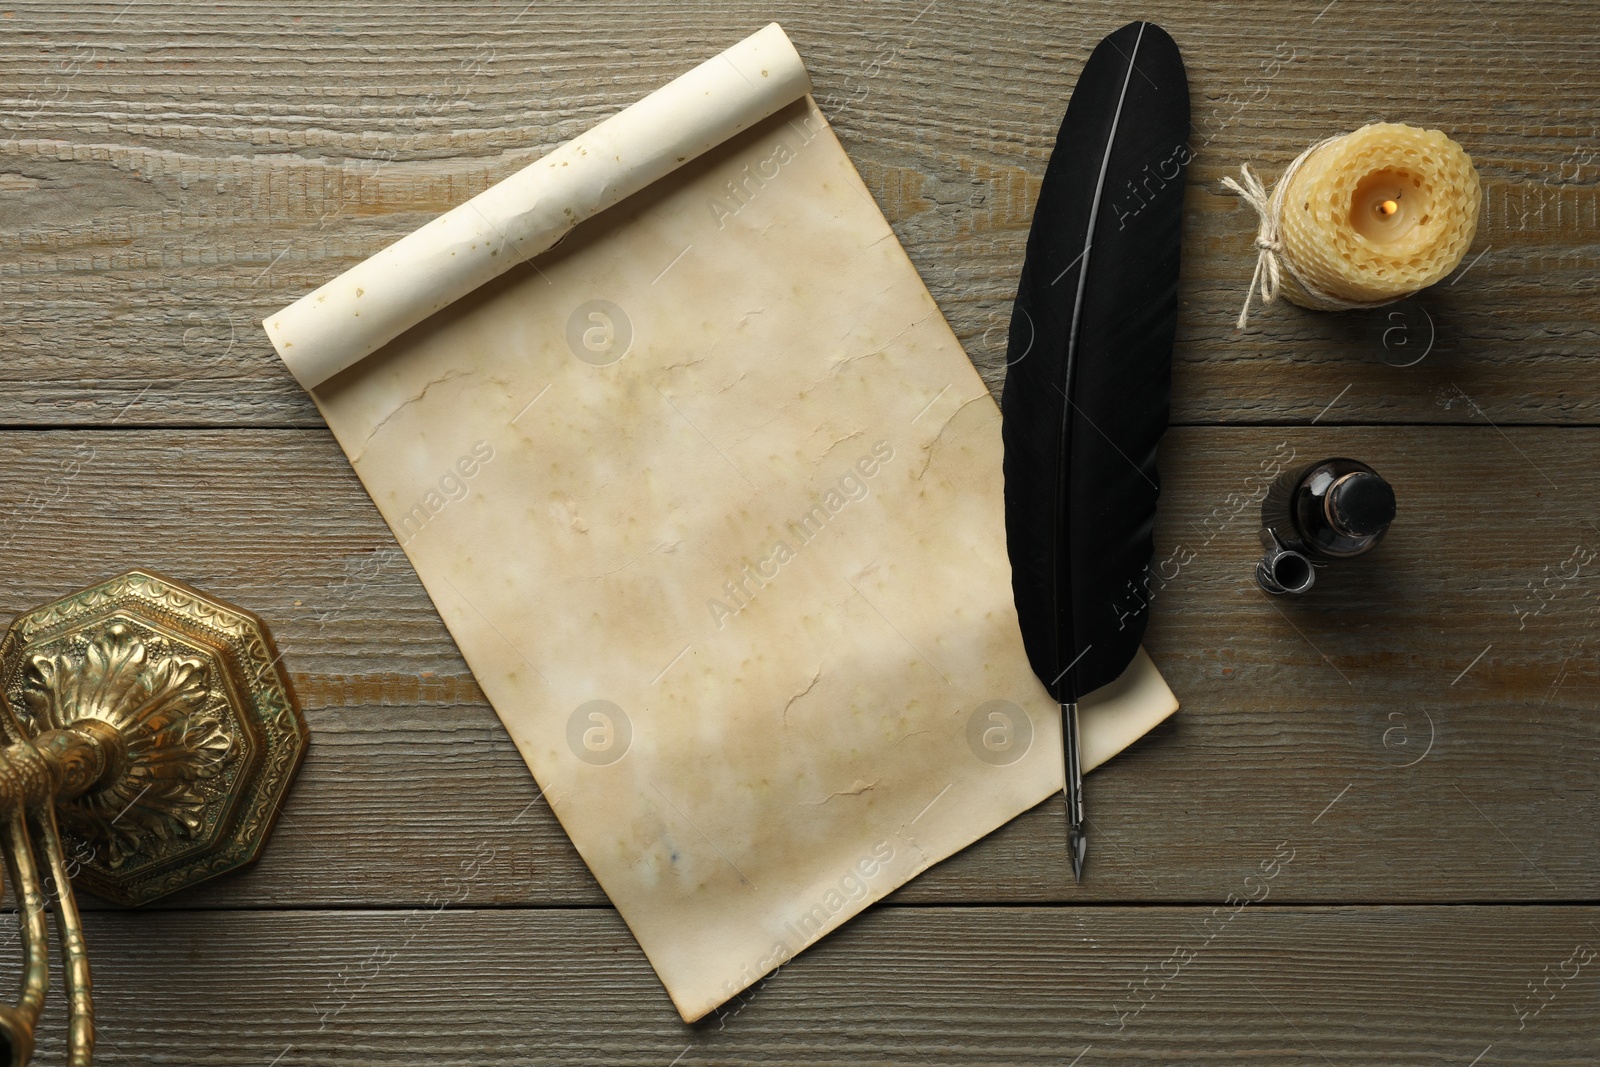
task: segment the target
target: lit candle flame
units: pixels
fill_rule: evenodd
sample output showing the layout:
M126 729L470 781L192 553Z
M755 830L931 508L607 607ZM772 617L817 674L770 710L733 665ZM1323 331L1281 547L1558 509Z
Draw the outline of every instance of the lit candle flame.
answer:
M1390 199L1383 201L1376 206L1376 213L1381 217L1389 217L1395 215L1399 206L1396 200Z

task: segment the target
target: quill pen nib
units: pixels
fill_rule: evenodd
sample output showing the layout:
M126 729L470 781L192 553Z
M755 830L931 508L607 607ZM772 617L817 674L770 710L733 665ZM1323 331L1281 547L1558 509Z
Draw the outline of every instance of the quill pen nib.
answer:
M1080 755L1078 711L1077 704L1062 704L1063 720L1064 792L1067 810L1068 840L1075 880L1081 883L1087 848L1084 822L1082 777Z

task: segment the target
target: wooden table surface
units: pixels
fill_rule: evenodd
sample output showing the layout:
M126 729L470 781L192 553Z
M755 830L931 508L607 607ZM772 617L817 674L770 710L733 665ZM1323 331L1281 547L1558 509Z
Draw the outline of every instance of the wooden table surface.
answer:
M1064 3L574 4L44 2L0 0L0 612L7 617L133 565L151 566L261 613L274 629L314 733L311 752L260 865L139 913L86 902L105 1065L702 1064L1591 1065L1600 1060L1600 714L1599 560L1600 8L1525 2ZM774 18L810 65L818 98L973 361L998 388L1006 324L1032 205L1070 87L1095 40L1136 15L1161 21L1186 51L1196 127L1158 558L1175 560L1156 598L1148 647L1184 704L1181 713L1088 780L1094 844L1087 882L1074 886L1064 852L1061 802L1047 803L916 880L699 1026L682 1025L636 944L568 842L348 462L259 329L259 319ZM1461 270L1405 309L1325 315L1278 304L1232 329L1251 269L1253 214L1219 186L1245 160L1273 176L1310 141L1378 119L1442 128L1472 152L1487 192L1476 244ZM1379 553L1326 574L1310 598L1273 602L1252 585L1261 462L1290 454L1364 458L1396 484L1401 516ZM63 1021L56 993L39 1062L59 1062Z

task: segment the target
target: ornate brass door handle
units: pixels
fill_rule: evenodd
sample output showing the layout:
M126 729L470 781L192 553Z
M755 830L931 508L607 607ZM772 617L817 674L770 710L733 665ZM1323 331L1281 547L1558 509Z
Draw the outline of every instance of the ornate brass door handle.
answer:
M308 743L308 731L266 626L257 616L152 571L134 570L18 616L0 645L0 838L17 905L24 965L21 994L15 1006L0 1005L0 1067L28 1064L48 982L47 907L55 913L69 1007L67 1062L74 1067L89 1067L94 1039L89 968L73 883L113 902L137 906L257 859Z

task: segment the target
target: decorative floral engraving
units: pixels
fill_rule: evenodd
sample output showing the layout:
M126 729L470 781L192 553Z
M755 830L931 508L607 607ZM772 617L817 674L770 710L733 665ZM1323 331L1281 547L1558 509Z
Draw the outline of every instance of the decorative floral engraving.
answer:
M207 810L218 794L207 785L223 771L237 750L236 737L225 720L227 700L207 659L163 650L155 651L128 623L117 620L95 634L80 651L34 653L27 658L21 713L31 734L63 728L86 719L100 720L119 731L124 746L105 785L59 807L62 821L70 830L103 848L103 863L117 870L143 846L189 840L204 828Z

